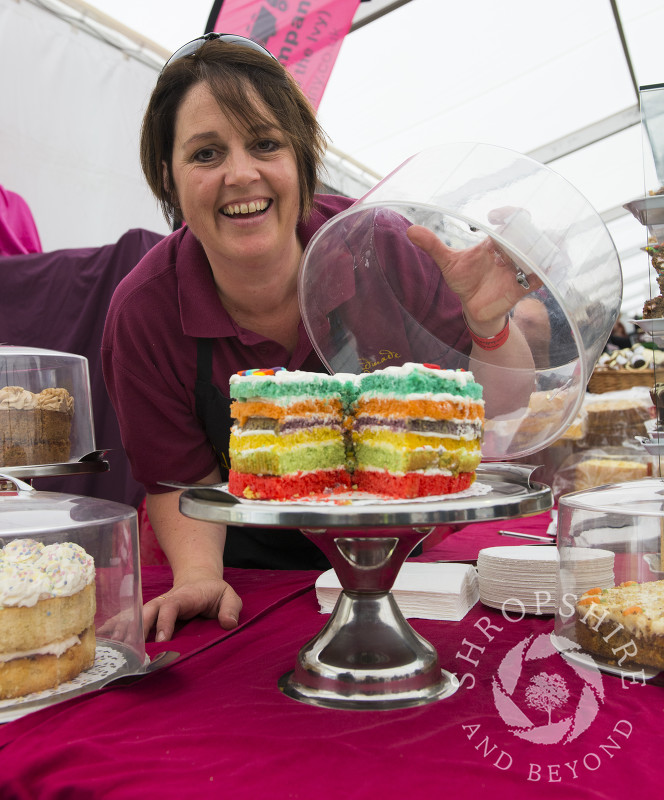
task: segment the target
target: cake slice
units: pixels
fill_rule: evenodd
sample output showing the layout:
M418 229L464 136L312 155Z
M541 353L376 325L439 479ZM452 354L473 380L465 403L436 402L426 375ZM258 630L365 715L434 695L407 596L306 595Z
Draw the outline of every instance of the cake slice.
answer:
M232 428L229 449L231 468L229 476L229 491L239 496L255 499L290 499L324 492L350 488L350 476L346 468L347 456L346 409L352 393L352 379L335 377L329 375L273 368L265 370L246 370L232 376L230 382Z
M664 580L641 583L626 581L613 588L593 588L588 590L579 598L575 608L575 621L576 641L588 653L599 656L621 666L649 666L664 670Z
M405 498L453 493L468 488L474 480L476 467L480 464L484 417L484 406L481 387L470 372L459 370L444 370L434 365L408 363L400 367L391 367L360 375L353 412L353 443L356 462L353 481L359 490Z

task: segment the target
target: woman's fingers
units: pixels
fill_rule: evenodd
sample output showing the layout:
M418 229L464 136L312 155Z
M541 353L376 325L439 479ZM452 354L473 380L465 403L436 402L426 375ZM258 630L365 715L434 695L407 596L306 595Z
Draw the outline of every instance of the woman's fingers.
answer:
M156 642L171 640L179 612L179 604L177 600L174 596L162 595L153 599L144 605L143 613L144 632L146 636L156 624L155 637Z
M227 630L233 629L238 626L239 615L242 608L242 600L229 585L228 585L223 594L219 605L218 620L221 627Z

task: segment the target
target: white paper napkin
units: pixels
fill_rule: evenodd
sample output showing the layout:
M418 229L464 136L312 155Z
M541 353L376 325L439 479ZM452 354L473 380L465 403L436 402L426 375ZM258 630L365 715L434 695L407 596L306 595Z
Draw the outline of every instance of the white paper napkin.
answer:
M460 621L479 600L479 589L477 573L474 566L454 563L430 563L406 562L402 567L396 579L392 592L401 612L408 618L432 619L454 621ZM321 613L330 613L334 607L341 590L340 582L334 570L329 570L318 577L316 584L316 591Z

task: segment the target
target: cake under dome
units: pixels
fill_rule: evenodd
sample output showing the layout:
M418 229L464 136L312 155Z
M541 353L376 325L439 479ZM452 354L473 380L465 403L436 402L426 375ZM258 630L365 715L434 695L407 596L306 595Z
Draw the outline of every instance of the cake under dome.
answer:
M37 348L2 345L0 349L0 467L18 467L49 464L60 464L78 460L95 450L89 371L87 359L82 356Z

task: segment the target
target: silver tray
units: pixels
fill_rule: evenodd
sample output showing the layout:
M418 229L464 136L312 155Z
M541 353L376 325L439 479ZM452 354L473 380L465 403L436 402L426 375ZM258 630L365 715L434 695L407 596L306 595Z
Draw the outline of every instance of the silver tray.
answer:
M551 489L546 485L530 481L534 467L523 465L496 463L480 466L477 471L477 482L488 486L486 493L470 496L447 496L443 498L421 499L408 502L377 499L373 502L351 503L344 505L329 503L312 504L307 502L254 501L237 498L227 492L227 485L186 487L176 484L169 484L185 489L180 498L180 511L187 516L203 520L241 526L256 526L298 528L323 528L423 526L502 519L535 514L551 509L553 502Z
M0 473L9 477L27 480L34 478L103 473L109 470L109 462L103 459L107 451L93 451L75 462L68 462L49 464L0 467Z
M652 195L626 203L623 207L631 213L642 224L648 226L664 224L664 195Z
M94 665L73 679L54 688L36 692L16 698L0 700L0 724L10 722L45 707L97 690L114 683L131 683L171 663L179 657L180 653L172 651L161 651L151 661L146 654L144 662L133 649L122 643L97 637Z

